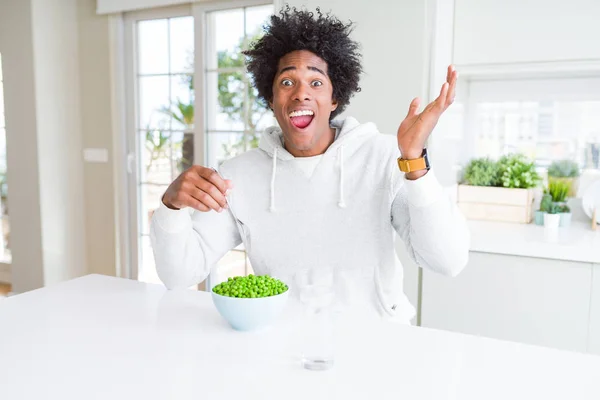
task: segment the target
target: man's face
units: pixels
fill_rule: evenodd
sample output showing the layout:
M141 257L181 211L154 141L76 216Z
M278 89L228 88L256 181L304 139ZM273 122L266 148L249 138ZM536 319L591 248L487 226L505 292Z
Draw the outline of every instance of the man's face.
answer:
M333 139L333 132L329 125L330 113L337 108L337 103L332 97L333 89L332 84L328 76L327 63L315 54L305 50L291 52L280 59L277 72L273 84L273 99L270 105L283 132L286 149L295 156L311 156L323 153L331 143Z

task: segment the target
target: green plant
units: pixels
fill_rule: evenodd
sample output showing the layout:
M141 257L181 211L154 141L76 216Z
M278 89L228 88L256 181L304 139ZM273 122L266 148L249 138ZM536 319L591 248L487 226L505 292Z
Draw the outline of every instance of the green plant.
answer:
M571 211L567 204L561 204L559 207L559 213L570 213Z
M575 162L570 160L561 160L552 162L548 169L548 177L565 178L574 178L580 175L579 165Z
M530 161L522 154L510 154L500 158L497 164L498 166L498 175L497 175L500 186L507 188L531 188L535 187L541 182L541 178L537 172L534 163Z
M190 129L194 122L194 107L193 98L189 104L183 102L178 98L177 101L170 107L162 107L159 111L164 114L171 117L175 120L184 125L186 129Z
M557 203L553 202L552 202L549 207L547 212L549 213L547 214L557 214L561 212L561 205Z
M549 194L544 194L541 201L540 206L540 211L547 212L548 212L549 209L552 203L552 196Z
M559 180L553 180L555 181L550 181L548 187L548 191L551 196L553 201L560 203L565 201L570 189L569 183Z
M497 182L497 171L498 169L496 163L488 158L478 158L470 161L465 168L463 179L463 182L469 185L476 186L495 186Z

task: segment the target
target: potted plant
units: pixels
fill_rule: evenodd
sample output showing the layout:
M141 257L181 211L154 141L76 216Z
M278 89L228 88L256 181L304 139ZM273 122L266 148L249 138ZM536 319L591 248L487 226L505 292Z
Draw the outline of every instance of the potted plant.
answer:
M540 183L541 179L537 173L534 164L521 154L512 154L501 157L497 162L484 158L471 160L465 169L462 181L458 186L458 206L467 218L472 219L494 220L507 222L530 223L533 217L534 188Z
M546 214L544 214L544 226L549 229L554 229L559 227L560 223L560 213L559 215L560 208L559 204L552 202Z
M540 209L536 211L535 210L534 221L536 225L544 225L544 216L548 211L549 210L552 203L552 196L548 193L545 191L540 204Z
M495 162L488 158L472 159L465 169L463 180L463 184L474 186L497 186L497 178L498 170L496 162Z
M552 198L552 201L556 204L558 208L557 212L560 216L561 221L560 226L566 226L570 225L571 217L570 209L566 204L567 196L571 188L571 183L565 180L553 180L549 182L548 188L548 192Z
M561 204L559 207L559 211L560 219L559 226L562 227L566 227L570 226L572 217L571 211L567 204Z
M562 181L568 184L569 189L567 195L570 197L575 197L578 189L580 172L579 166L576 162L569 160L562 160L558 161L554 161L548 168L548 183L556 181Z

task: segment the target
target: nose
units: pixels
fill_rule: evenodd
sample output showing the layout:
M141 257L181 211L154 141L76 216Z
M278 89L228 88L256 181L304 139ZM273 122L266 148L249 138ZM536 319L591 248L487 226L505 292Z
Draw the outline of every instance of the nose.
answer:
M301 102L310 100L311 96L310 91L310 85L303 83L298 83L300 84L296 85L296 89L294 93L294 100Z

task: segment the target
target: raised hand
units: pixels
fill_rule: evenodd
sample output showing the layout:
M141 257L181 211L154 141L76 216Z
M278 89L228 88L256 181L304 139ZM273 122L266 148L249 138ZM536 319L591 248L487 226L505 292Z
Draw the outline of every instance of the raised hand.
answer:
M402 122L397 133L398 145L402 158L407 159L412 159L419 158L422 153L427 139L433 130L443 112L451 105L454 100L458 75L454 67L450 65L447 72L447 80L443 85L439 95L434 101L427 105L423 111L418 113L420 102L419 98L413 99L409 107L408 113L406 117Z
M228 208L226 197L227 191L233 187L232 181L223 179L215 170L197 165L194 165L182 173L176 180L172 182L163 196L162 201L168 208L175 209L181 209L186 207L190 207L203 212L213 210L220 212Z

